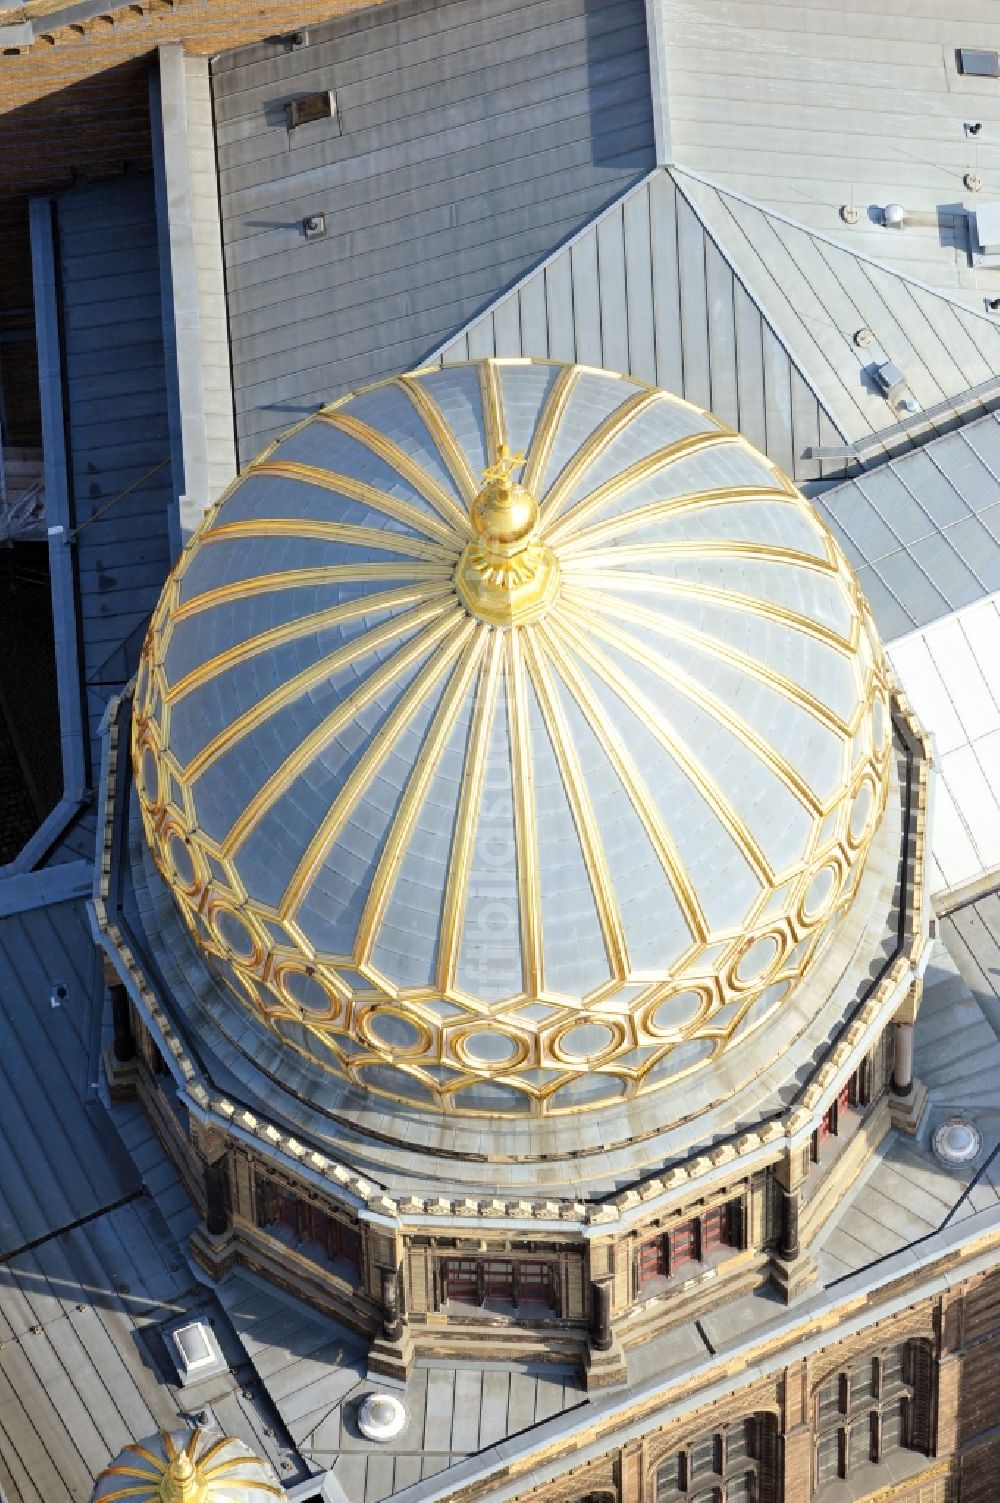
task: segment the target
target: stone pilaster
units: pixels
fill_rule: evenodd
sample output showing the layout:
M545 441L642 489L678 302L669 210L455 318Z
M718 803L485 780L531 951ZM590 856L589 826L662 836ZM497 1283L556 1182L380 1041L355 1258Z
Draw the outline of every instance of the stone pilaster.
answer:
M627 1382L628 1374L624 1353L614 1331L612 1315L613 1279L610 1275L590 1280L591 1297L589 1343L584 1359L584 1377L588 1390L607 1387Z
M114 1041L113 1046L115 1058L119 1063L127 1063L133 1060L136 1052L132 1024L130 1001L125 986L118 980L109 987L111 1003Z
M818 1276L812 1259L801 1254L799 1223L801 1207L801 1183L803 1176L803 1155L797 1151L786 1153L785 1158L774 1168L778 1178L779 1210L778 1248L771 1254L771 1283L788 1302Z
M627 1443L619 1454L617 1465L619 1494L621 1503L645 1503L644 1474L645 1470L643 1441L637 1439Z
M203 1172L206 1209L205 1224L208 1235L212 1237L224 1236L229 1231L229 1214L226 1202L226 1163L224 1154L213 1161L204 1160Z
M376 1286L372 1291L381 1306L382 1326L368 1354L368 1375L405 1384L412 1366L414 1355L413 1344L405 1314L403 1284L400 1271L404 1249L402 1241L391 1233L373 1230L370 1235L371 1249L375 1262Z
M893 1094L900 1098L906 1098L913 1088L913 1023L896 1021L895 1026L893 1084Z
M128 994L118 974L106 956L102 954L104 978L110 998L113 1030L113 1044L105 1051L104 1064L111 1102L133 1099L137 1092L136 1071L137 1053Z
M812 1466L813 1438L811 1428L807 1423L800 1423L788 1430L781 1438L783 1481L783 1490L780 1495L784 1503L810 1503L812 1495Z

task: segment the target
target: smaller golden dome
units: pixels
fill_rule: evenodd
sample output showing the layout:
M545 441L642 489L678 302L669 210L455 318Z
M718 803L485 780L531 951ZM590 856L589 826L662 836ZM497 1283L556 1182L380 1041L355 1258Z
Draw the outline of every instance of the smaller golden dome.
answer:
M119 1457L97 1476L91 1503L110 1503L127 1498L133 1503L224 1503L258 1503L285 1496L269 1463L254 1455L244 1443L226 1435L212 1439L199 1427L188 1432L174 1433L163 1431L147 1441L126 1446Z
M522 453L511 454L506 444L499 444L496 461L483 470L484 485L471 504L471 522L476 535L463 552L455 571L456 588L464 605L475 617L497 626L523 625L540 617L556 597L559 584L559 564L552 550L536 539L539 511L537 499L513 477L525 461Z

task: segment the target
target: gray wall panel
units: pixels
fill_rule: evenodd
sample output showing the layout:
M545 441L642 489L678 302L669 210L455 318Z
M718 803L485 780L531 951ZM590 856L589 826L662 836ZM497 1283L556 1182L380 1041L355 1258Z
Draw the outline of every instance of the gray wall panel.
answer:
M643 0L403 0L309 30L309 45L293 50L281 39L228 54L214 63L213 81L240 461L245 464L275 434L324 400L415 363L643 175L654 163ZM559 354L599 360L600 344L583 327L566 289L554 284L477 330L472 351L514 350L527 336ZM285 101L322 87L336 90L339 120L286 131ZM620 247L613 250L617 291L619 362L628 358L628 279ZM305 241L301 219L320 210L328 218L325 238ZM596 297L596 246L586 280Z
M77 569L84 677L87 684L91 738L96 738L98 719L108 696L119 689L135 669L143 630L169 567L167 520L172 490L158 260L150 251L155 239L155 211L152 179L123 178L113 182L66 193L56 201L56 246L63 299L63 353L67 414L68 463L77 532Z

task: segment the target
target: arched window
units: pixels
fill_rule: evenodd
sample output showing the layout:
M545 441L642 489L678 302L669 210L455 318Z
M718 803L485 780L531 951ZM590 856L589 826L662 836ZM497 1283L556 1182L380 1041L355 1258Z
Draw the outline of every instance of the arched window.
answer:
M929 1453L933 1366L929 1341L909 1341L877 1352L828 1377L814 1395L815 1448L814 1495L821 1498L825 1487L868 1464L877 1463L893 1451L906 1448Z
M773 1415L759 1414L703 1435L681 1447L660 1465L656 1474L656 1503L778 1503L777 1472L777 1422Z

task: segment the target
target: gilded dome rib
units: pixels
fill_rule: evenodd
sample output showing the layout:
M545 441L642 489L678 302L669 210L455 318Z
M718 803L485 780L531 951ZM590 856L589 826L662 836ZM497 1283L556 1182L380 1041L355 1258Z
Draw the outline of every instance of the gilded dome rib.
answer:
M831 576L837 575L837 568L828 561L790 547L733 539L689 539L616 546L603 553L595 552L588 555L588 564L591 569L600 569L605 562L610 566L623 562L647 562L653 559L685 558L730 560L745 559L756 562L775 562Z
M477 369L485 428L487 451L487 466L495 465L501 452L507 450L507 428L504 401L497 368L493 362L485 361L480 363Z
M316 727L299 744L251 799L239 819L235 822L221 848L224 859L232 858L264 815L338 731L355 719L360 709L372 701L382 689L390 686L403 671L429 653L460 619L458 611L454 609L439 614L423 632L402 647L371 674Z
M454 563L459 549L451 544L445 546L430 539L347 522L327 523L300 518L287 519L263 518L218 525L204 534L204 545L223 543L246 538L290 537L335 542L344 546L366 548L445 564Z
M735 667L780 694L830 730L842 736L849 734L847 725L839 715L802 685L789 678L758 659L713 634L675 620L642 606L616 598L611 592L592 589L574 591L570 576L564 587L564 599L588 620L596 604L601 613L639 624L659 635L690 644L711 657Z
M463 512L454 498L447 493L431 475L401 447L388 439L365 422L338 409L323 409L316 419L336 428L357 440L386 462L409 482L455 529L460 538L465 539L471 531L467 512Z
M550 542L556 535L552 530L556 519L574 487L616 438L638 417L652 406L669 401L665 393L654 389L647 389L626 397L577 449L540 500L540 534Z
M650 792L617 731L608 723L590 686L577 667L568 646L546 623L542 623L539 633L557 670L575 699L616 772L633 806L640 814L693 938L703 940L707 938L709 926L690 875Z
M403 391L419 415L442 457L463 500L470 507L480 488L481 482L474 472L465 452L458 443L440 408L423 384L413 376L400 376L394 384Z
M543 535L551 545L563 545L567 538L572 538L587 519L628 491L661 474L677 463L722 447L731 447L739 443L737 436L727 429L683 436L662 447L601 484L558 518L552 519L543 507ZM579 479L599 456L599 452L575 478ZM686 495L676 499L684 503L691 499ZM614 520L621 526L622 518L617 515ZM707 492L695 492L694 497L702 496ZM551 489L546 499L552 495Z
M672 664L637 640L627 631L595 618L592 611L581 610L579 606L566 601L566 615L580 631L618 649L675 689L754 750L760 760L810 813L818 816L824 811L822 802L799 772L743 717L725 705L718 696L696 682L690 674L676 665ZM698 781L702 782L708 775L695 759L693 765L698 767Z
M561 369L547 395L537 422L536 428L527 452L525 467L522 473L522 483L528 492L537 496L550 459L556 435L570 399L579 379L579 368L575 366L566 366Z
M666 721L657 706L630 681L602 651L586 639L576 624L562 617L552 627L607 684L622 702L627 705L706 799L762 885L775 883L775 873L762 848L713 777L683 739Z
M778 603L738 591L696 580L649 576L634 571L584 567L576 563L572 572L572 583L591 586L596 590L612 583L618 590L691 597L780 623L824 643L846 657L853 655L856 645L823 623L815 620Z
M433 654L390 713L377 739L372 740L323 819L290 878L278 906L282 919L294 919L303 901L307 887L324 863L346 820L370 781L392 749L395 738L412 717L431 691L450 670L469 640L478 630L478 624L454 612L442 625L432 643Z
M520 632L510 631L505 634L505 669L513 764L512 784L514 797L517 873L521 930L521 949L525 991L530 997L544 991L543 939L539 895L538 827L536 818L533 767L526 703Z
M753 488L736 486L711 489L661 499L631 510L624 521L630 533L694 510L709 510L715 507L745 502L753 503L766 502L792 505L794 500L784 492L769 487ZM560 545L560 557L568 560L592 547L620 534L623 528L623 519L617 514L588 528L566 533ZM575 507L566 520L575 515Z
M227 726L198 753L185 768L183 775L186 781L196 781L226 752L266 720L291 703L357 660L368 656L380 646L454 612L450 594L443 592L396 616L327 654L254 704ZM402 655L389 660L391 664L402 665ZM413 646L409 643L399 654L406 654Z
M489 631L481 623L467 636L443 698L436 712L392 823L374 876L358 928L354 959L360 964L371 962L382 920L417 818L445 747L452 733L474 677L478 674L489 640Z
M364 582L435 582L450 581L453 570L447 563L431 564L374 561L354 564L342 564L282 570L212 588L178 604L172 613L172 622L176 624L223 604L289 589Z
M486 659L481 668L472 723L463 771L462 785L451 850L443 904L438 952L437 983L443 994L454 990L478 813L480 809L486 772L486 750L496 710L502 666L503 638L499 632L489 634Z
M252 468L255 476L272 475L318 486L324 489L370 506L456 551L461 545L453 527L400 498L391 495L365 482L360 482L345 474L295 461L268 460L259 463Z
M168 706L177 703L193 690L209 682L220 674L255 656L297 639L364 616L411 605L418 605L450 597L450 588L414 585L370 595L364 595L312 613L246 638L205 661L169 687L164 695L164 701Z
M532 634L525 634L523 647L525 663L536 693L552 742L567 798L572 812L598 915L612 976L622 980L629 972L629 960L624 928L599 829L583 773L561 705L557 698L548 668Z

